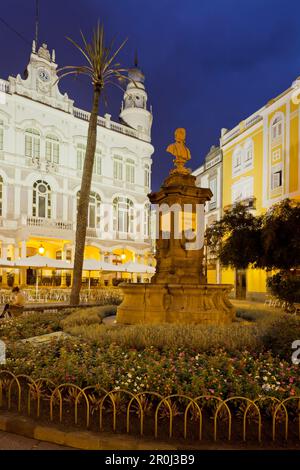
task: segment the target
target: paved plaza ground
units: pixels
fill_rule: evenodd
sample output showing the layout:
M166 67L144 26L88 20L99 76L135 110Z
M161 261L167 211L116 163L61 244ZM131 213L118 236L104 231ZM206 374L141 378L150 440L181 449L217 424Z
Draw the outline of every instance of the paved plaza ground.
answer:
M33 439L28 438L23 436L5 432L0 430L0 450L75 450L75 449L54 444Z

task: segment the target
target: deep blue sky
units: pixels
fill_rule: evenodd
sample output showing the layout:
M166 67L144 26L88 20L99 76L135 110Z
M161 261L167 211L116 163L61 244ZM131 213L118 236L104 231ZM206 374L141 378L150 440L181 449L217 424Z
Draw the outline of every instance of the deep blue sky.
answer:
M65 39L66 34L77 40L81 28L88 36L98 17L103 21L109 37L116 35L120 42L128 36L128 42L120 57L123 66L132 65L135 48L138 52L140 65L145 74L149 101L153 106L154 119L152 136L155 149L153 171L153 188L157 189L171 166L172 157L164 151L166 147L173 139L173 132L176 127L185 127L187 131L187 143L192 153L192 168L198 167L212 144L218 144L221 127L232 127L289 86L300 73L300 0L61 0L40 0L40 40L48 43L49 48L55 48L57 61L61 65L82 63L80 55ZM34 36L34 0L11 0L1 5L0 16L29 41L29 45L0 22L0 78L23 72L29 58L31 42ZM90 109L91 97L89 83L83 79L75 81L69 78L61 86L62 91L66 91L79 107ZM109 94L109 111L117 121L122 92L114 87Z

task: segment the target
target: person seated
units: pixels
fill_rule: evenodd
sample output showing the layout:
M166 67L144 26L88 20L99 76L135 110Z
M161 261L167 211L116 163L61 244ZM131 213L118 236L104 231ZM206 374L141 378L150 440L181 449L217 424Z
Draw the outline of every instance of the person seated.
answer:
M25 299L24 295L20 289L20 288L16 286L12 289L13 297L12 301L10 303L6 304L2 313L0 316L0 318L4 318L5 317L5 313L8 312L9 316L17 317L21 315L23 313L23 309L25 305Z

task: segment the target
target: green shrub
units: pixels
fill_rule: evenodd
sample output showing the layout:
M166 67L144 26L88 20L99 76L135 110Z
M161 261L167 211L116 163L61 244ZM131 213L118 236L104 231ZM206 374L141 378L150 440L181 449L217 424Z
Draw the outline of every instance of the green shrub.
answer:
M0 321L0 338L3 340L19 340L62 330L61 321L67 316L67 312L63 311L56 313L33 313L25 314L19 317L6 319Z
M78 327L97 324L101 324L104 317L111 315L116 314L117 307L114 305L105 305L105 306L86 308L76 309L62 321L62 326L65 331L69 332L69 329L73 327Z
M265 349L266 350L270 350L273 354L278 356L287 360L291 360L291 356L293 352L292 347L292 343L296 340L300 340L300 319L289 315L282 315L281 317L266 325L266 327L262 330L261 335L261 341Z
M267 280L267 284L271 291L274 296L279 298L291 304L300 302L300 277L292 274L289 272L281 271L274 275Z
M239 318L252 322L256 322L272 320L273 320L283 314L274 310L273 312L269 310L253 310L249 309L245 310L241 309L237 309L236 314L237 318Z
M260 348L257 325L246 325L236 322L231 325L217 326L193 325L178 325L174 324L156 325L138 325L126 326L118 325L114 326L102 325L98 326L85 324L83 328L75 325L72 329L65 330L70 334L78 336L88 341L92 341L98 344L107 346L114 344L125 348L141 350L152 346L160 350L166 350L180 347L194 350L212 352L220 348L230 351L245 349L256 351Z
M100 304L103 305L118 305L122 302L123 298L123 296L122 292L119 288L115 287L105 287L95 290L95 301Z

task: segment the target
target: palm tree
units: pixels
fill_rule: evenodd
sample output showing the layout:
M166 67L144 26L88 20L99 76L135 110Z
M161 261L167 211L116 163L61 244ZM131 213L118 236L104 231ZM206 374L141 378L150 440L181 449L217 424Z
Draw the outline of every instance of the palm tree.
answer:
M75 253L72 290L71 293L70 304L77 305L79 302L79 298L82 280L82 273L88 214L90 192L97 137L97 122L100 97L107 84L117 84L117 79L128 79L121 73L127 70L120 68L120 64L115 62L115 58L126 43L127 39L113 52L114 40L106 47L105 42L104 27L98 23L93 35L90 44L81 31L82 46L77 43L69 37L67 38L81 53L88 64L80 66L66 66L58 70L59 80L69 75L87 75L91 80L93 88L93 103L89 121L87 144L83 169L80 193L77 210Z

